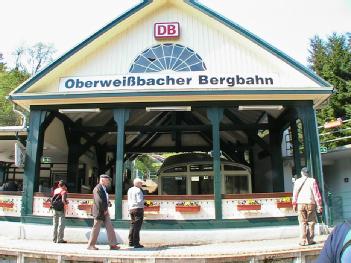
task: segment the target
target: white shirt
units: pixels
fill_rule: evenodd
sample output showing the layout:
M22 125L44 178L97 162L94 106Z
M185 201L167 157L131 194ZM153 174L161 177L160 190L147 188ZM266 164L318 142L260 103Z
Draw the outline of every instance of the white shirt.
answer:
M103 184L102 187L106 195L107 204L109 204L109 196L107 192L106 188Z
M132 209L140 208L144 208L144 198L143 193L141 189L135 186L132 187L128 189L128 206L129 210Z
M293 204L317 204L318 207L322 206L322 200L316 180L313 178L302 176L302 177L296 180L295 182L293 194ZM302 187L299 193L297 192L300 188L302 184Z

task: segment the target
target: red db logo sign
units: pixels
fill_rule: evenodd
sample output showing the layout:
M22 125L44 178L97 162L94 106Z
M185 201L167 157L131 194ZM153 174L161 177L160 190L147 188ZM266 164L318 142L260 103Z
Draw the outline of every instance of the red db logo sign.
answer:
M178 22L171 22L167 23L155 23L154 26L154 35L155 39L170 39L179 38L180 32L180 27Z

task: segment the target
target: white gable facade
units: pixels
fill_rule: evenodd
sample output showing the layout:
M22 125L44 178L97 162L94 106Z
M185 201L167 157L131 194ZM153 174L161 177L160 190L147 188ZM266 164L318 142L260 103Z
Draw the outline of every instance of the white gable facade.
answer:
M90 103L148 102L163 101L200 101L223 100L312 100L316 106L328 97L332 89L328 84L299 64L258 38L252 41L250 33L235 24L229 24L219 15L212 17L184 1L153 1L147 4L137 13L133 13L88 43L82 43L62 57L55 67L48 67L39 78L35 76L33 84L27 85L29 81L11 95L12 100L26 108L32 105ZM179 36L175 39L155 38L155 27L156 23L177 23L179 27ZM136 59L146 50L152 50L145 55L143 59L156 59L148 56L153 53L160 63L155 63L146 71L130 72L134 63L136 67L145 61ZM204 65L202 69L197 68L193 69L186 67L198 62L194 57L198 57ZM65 100L59 99L64 94Z

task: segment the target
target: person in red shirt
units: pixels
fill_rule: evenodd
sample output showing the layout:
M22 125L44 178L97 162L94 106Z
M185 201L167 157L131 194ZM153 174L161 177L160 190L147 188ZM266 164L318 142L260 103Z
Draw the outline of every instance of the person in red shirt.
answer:
M54 199L56 195L58 199L61 199L62 203L62 208L56 208L53 209L54 213L53 218L53 242L58 243L66 243L68 242L64 240L65 218L65 207L68 203L67 198L67 187L63 180L59 180L58 187L54 190L53 195L53 199Z

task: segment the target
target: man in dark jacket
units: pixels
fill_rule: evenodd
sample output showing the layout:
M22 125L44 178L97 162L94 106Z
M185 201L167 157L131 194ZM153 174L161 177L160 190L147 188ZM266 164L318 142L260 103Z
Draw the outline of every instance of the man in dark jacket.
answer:
M111 251L112 250L118 250L120 246L117 246L117 242L113 226L112 225L108 210L109 205L109 201L108 194L106 188L110 186L111 179L108 175L102 174L104 175L100 175L100 179L99 184L97 184L93 191L93 197L94 201L92 209L92 214L94 218L94 223L88 244L88 250L99 250L95 245L99 234L102 222L104 223L106 230Z
M324 246L317 260L317 263L351 263L351 218L343 223L336 226L325 242Z

